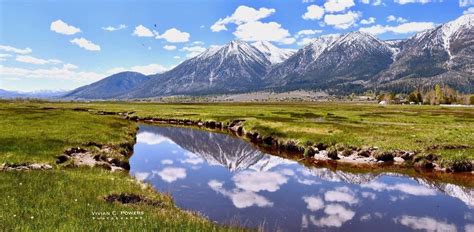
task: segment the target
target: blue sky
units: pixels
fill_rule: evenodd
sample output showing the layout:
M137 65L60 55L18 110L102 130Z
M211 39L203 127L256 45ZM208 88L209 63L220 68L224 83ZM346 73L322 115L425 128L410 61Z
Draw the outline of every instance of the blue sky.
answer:
M69 90L98 80L116 72L127 70L139 71L146 74L161 72L171 68L211 46L224 44L234 39L240 39L245 41L268 40L280 47L298 49L311 39L325 34L344 33L359 30L372 34L382 39L394 39L407 38L415 33L455 19L463 14L474 13L474 0L265 0L253 1L207 0L127 1L111 0L95 1L91 0L45 1L0 0L0 89L24 91L45 90Z

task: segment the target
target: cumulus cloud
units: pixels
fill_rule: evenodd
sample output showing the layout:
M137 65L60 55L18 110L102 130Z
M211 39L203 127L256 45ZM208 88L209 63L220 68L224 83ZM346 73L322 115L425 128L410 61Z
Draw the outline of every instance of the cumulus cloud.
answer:
M354 0L328 0L324 3L324 7L327 12L341 12L354 6L355 6Z
M356 12L350 11L344 14L333 14L325 15L324 20L324 22L328 25L333 26L338 29L346 29L356 24L356 22L360 17L361 16L360 12Z
M145 131L137 134L137 143L141 143L149 145L157 145L163 143L163 142L172 143L172 141L166 137L162 136L161 135ZM117 73L117 71L113 71L112 73Z
M362 184L361 187L368 188L377 191L399 191L410 195L421 196L432 196L436 195L436 191L432 189L420 185L416 185L401 183L390 185L384 183L378 182L373 182L366 184Z
M338 204L330 204L325 207L324 211L327 215L318 219L317 220L314 216L310 216L310 220L314 225L322 227L340 227L346 222L350 220L355 216L355 212L349 209L347 209L343 206Z
M207 49L201 46L186 46L179 50L187 52L186 56L187 58L191 58L196 56L200 54L206 50Z
M165 45L163 48L166 50L171 51L176 49L177 47L173 45Z
M246 23L238 26L236 30L233 34L239 39L245 41L261 41L261 40L280 43L283 44L291 44L295 42L295 40L286 29L282 28L281 24L274 22L268 22L268 23L257 21Z
M139 26L136 26L132 35L134 36L143 37L151 37L155 36L153 32L149 29L146 27L142 25L137 25Z
M8 58L13 56L10 54L0 54L0 61L5 61L7 57Z
M236 9L232 15L220 19L211 26L211 30L214 32L222 31L227 29L226 25L230 23L237 24L235 25L240 25L245 23L257 21L261 19L265 18L276 12L276 10L262 7L258 10L244 5L241 5Z
M103 30L111 32L120 30L125 29L128 27L124 24L121 24L115 27L113 26L102 27Z
M163 180L169 183L171 183L179 179L183 179L186 178L187 174L186 173L186 169L182 168L172 167L167 167L157 173Z
M393 21L400 23L404 23L408 21L408 20L402 17L397 17L393 15L389 15L387 18L387 22L395 22Z
M459 6L461 7L474 6L474 0L459 0Z
M39 65L48 64L57 64L62 63L62 61L55 59L47 59L49 60L37 58L32 56L24 55L18 55L15 60L19 62L34 64L41 64Z
M394 2L402 5L412 3L419 3L424 4L436 1L434 0L394 0Z
M373 17L369 17L368 19L364 19L360 21L360 23L366 25L375 23L376 19Z
M237 173L232 179L237 187L248 191L257 192L265 190L265 191L274 192L278 190L282 184L286 183L288 179L286 176L281 174L277 172L265 171L266 172L242 171L244 172Z
M463 11L463 14L474 14L474 7L471 7Z
M330 191L327 191L324 195L326 201L339 202L344 202L350 205L352 205L358 203L359 201L355 196L355 194L351 191L347 189L343 188L345 189L338 189Z
M172 28L167 30L162 34L161 35L157 33L155 38L158 39L164 39L168 42L173 43L177 43L188 42L190 37L190 34L186 32L183 32L175 28Z
M395 222L408 227L414 230L436 231L457 231L456 226L452 224L445 222L437 221L436 219L429 217L417 217L413 216L403 215L403 216L395 218L394 220Z
M104 74L101 74L93 72L80 72L75 70L79 67L71 64L65 64L60 67L53 67L45 69L29 69L13 67L1 66L0 64L0 76L5 77L28 78L52 79L63 80L67 80L84 83L88 83L99 80L104 78Z
M227 190L223 188L223 183L216 180L212 180L208 182L209 187L215 191L231 199L231 200L235 207L240 208L246 208L254 205L260 207L269 207L273 206L273 202L270 201L264 197L256 193L251 191L241 190L239 189Z
M395 26L388 26L376 25L369 27L361 28L359 29L360 31L368 33L374 35L385 34L383 33L391 32L399 34L405 34L419 32L427 30L435 27L435 24L431 22L409 22L411 23L406 23Z
M204 162L204 160L195 154L190 152L186 152L184 155L185 157L186 158L180 161L183 163L185 163L195 165L199 164Z
M324 204L323 200L319 197L313 196L304 196L303 199L306 203L307 205L307 209L314 212L324 208Z
M318 34L322 33L322 30L312 30L306 29L308 30L301 30L296 33L295 37L298 38L304 36L306 36Z
M21 49L6 45L0 45L0 50L7 52L11 52L19 54L27 54L32 52L32 49L28 48L28 47L24 49Z
M371 4L375 6L378 6L382 4L382 0L360 0L361 3L366 4Z
M167 159L165 159L161 161L161 164L166 165L170 165L174 163L173 160Z
M148 179L148 178L150 175L150 173L146 172L137 172L135 173L134 174L135 178L140 181L144 181L144 180Z
M374 200L376 199L376 195L375 193L367 192L363 192L361 193L362 197Z
M86 39L81 37L82 38L75 38L71 40L70 41L70 42L79 46L80 47L90 51L100 51L101 49L99 45L97 45L90 41Z
M69 25L61 20L55 20L57 21L53 21L50 26L50 30L60 34L68 35L72 35L81 32L81 30L80 29L73 26Z
M173 56L173 59L180 59L182 57L178 56Z
M302 15L302 18L306 20L318 20L322 18L325 12L324 8L321 7L317 5L311 5L307 7L307 11Z

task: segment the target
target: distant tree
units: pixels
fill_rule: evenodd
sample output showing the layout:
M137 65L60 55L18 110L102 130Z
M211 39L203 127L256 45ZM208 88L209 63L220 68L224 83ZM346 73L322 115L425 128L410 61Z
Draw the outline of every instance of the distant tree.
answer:
M471 95L469 98L469 103L470 105L474 105L474 95Z
M443 102L444 97L443 92L440 85L438 84L436 84L434 89L435 91L435 104L437 105L443 103L442 100Z

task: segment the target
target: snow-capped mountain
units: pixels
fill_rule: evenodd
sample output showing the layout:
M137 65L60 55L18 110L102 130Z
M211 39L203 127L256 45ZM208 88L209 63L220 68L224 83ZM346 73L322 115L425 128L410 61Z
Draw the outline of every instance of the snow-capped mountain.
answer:
M251 44L253 46L263 53L267 59L272 63L270 64L277 64L282 62L289 58L289 57L295 53L295 50L289 49L285 49L279 48L267 41L258 41Z
M262 52L253 46L243 41L232 41L224 46L210 48L199 55L195 57L185 61L173 69L165 73L157 75L150 80L127 95L126 97L150 97L162 95L196 94L207 93L240 92L255 89L261 83L260 78L265 75L271 63Z
M395 52L389 45L371 35L360 32L352 32L341 36L337 35L323 36L304 47L288 60L276 66L266 75L265 80L272 87L295 88L293 89L309 87L322 89L335 88L345 88L346 84L352 89L354 85L359 85L389 66L393 61L392 57Z
M392 89L398 91L406 90L416 87L432 86L437 83L447 84L452 87L469 92L473 92L474 76L474 15L468 14L462 16L455 20L426 31L419 33L402 43L399 54L393 64L374 78L379 88Z

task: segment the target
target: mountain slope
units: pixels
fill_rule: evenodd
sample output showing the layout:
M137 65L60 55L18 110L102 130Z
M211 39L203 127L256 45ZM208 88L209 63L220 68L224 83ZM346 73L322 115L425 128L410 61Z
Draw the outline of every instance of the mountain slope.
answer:
M195 57L185 61L168 72L155 76L149 81L148 81L124 96L130 98L136 98L185 94L205 94L231 92L238 92L252 90L259 86L261 77L266 74L267 70L271 64L264 54L254 47L242 41L232 41L225 46L213 47Z
M122 72L110 76L89 85L78 88L65 95L64 98L75 99L105 99L114 98L129 91L140 84L150 79L149 77L140 73L134 72Z
M451 87L468 92L473 92L474 78L474 15L464 15L455 20L439 26L433 29L419 33L404 42L395 62L388 68L375 77L373 86L384 89L390 89L396 91L408 91L416 87L430 87L437 83L450 85Z
M270 64L277 64L282 62L286 60L292 55L296 52L295 51L290 49L282 49L275 46L271 43L267 41L258 41L251 44L253 46L263 53L267 59L272 63Z
M288 60L277 66L269 72L265 78L266 82L273 87L296 88L339 89L349 86L360 85L364 82L389 66L393 61L394 50L387 44L368 34L360 32L353 32L340 36L336 35L324 36L314 41L302 49Z

